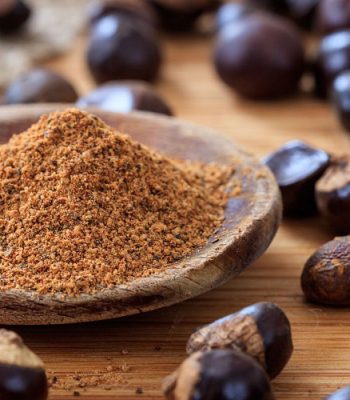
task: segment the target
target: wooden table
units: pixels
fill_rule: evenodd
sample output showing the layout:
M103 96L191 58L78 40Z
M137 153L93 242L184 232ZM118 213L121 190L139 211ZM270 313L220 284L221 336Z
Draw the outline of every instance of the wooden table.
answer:
M26 341L45 361L51 377L56 375L57 381L51 392L51 399L68 399L79 393L82 399L162 399L160 387L162 378L173 370L183 359L186 340L194 328L237 310L246 305L264 300L276 302L286 311L292 323L295 349L292 359L282 374L272 383L278 400L297 399L320 399L337 388L350 383L350 314L348 309L333 309L305 303L299 284L300 275L305 260L319 245L333 237L320 218L284 222L274 242L264 256L239 277L222 287L198 298L163 310L117 320L72 326L15 328ZM165 39L165 63L162 75L157 87L171 103L179 117L217 129L259 156L263 155L290 139L301 138L313 144L338 153L350 150L348 137L340 128L329 106L302 95L291 100L275 103L254 103L237 99L218 81L210 61L212 45L208 39L184 37ZM83 58L85 43L81 38L67 56L53 61L47 64L75 81L79 90L84 94L93 86ZM88 375L94 384L85 386ZM77 388L79 376L82 388Z

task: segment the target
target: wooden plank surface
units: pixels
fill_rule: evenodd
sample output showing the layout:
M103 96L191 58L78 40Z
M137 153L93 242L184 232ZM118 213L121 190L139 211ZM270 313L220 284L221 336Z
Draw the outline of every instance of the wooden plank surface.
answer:
M51 377L56 375L57 381L51 392L50 399L70 399L79 393L82 399L162 399L160 388L162 378L173 370L183 359L186 340L194 328L252 303L264 300L276 302L287 312L292 324L295 347L293 357L286 369L273 383L277 400L298 399L319 399L341 386L350 384L350 315L348 309L334 309L304 303L299 281L303 264L314 249L334 236L319 218L285 222L267 253L238 278L218 289L185 303L155 312L117 320L82 325L51 327L24 327L16 329L26 341L45 361ZM338 153L349 151L349 139L339 126L328 105L302 95L290 100L277 103L252 103L235 98L217 79L210 62L212 44L205 38L166 38L164 42L166 61L161 78L157 86L174 108L179 117L214 128L261 156L290 139L299 138ZM46 64L74 80L82 94L94 86L85 67L83 55L85 43L82 38L74 46L70 54ZM78 388L79 376L82 388Z

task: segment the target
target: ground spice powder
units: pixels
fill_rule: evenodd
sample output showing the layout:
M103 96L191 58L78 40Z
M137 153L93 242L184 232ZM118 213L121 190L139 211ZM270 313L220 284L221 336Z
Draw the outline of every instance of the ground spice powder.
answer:
M7 144L0 146L0 290L15 288L35 291L42 294L49 293L76 296L82 293L92 293L102 288L107 288L158 272L191 253L206 242L223 220L226 200L225 183L233 169L212 165L204 166L176 163L131 140L128 136L114 131L93 115L74 109L47 115L25 132L14 136Z

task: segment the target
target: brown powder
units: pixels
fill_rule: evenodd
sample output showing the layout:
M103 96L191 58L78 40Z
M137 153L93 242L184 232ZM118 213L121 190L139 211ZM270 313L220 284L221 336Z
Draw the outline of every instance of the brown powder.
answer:
M12 138L8 144L0 146L0 290L23 289L45 294L50 293L75 296L81 293L90 293L164 270L168 266L186 256L205 243L224 219L224 207L228 196L225 190L225 183L233 172L233 168L174 162L135 142L125 135L114 131L95 116L73 109L43 117L27 131Z
M53 371L48 371L48 381L50 389L57 390L64 390L69 392L78 391L85 392L92 388L99 387L107 391L111 390L113 386L128 385L128 380L125 375L125 372L118 368L114 368L113 371L106 372L105 370L94 370L87 374L82 373L70 375L59 375L61 376L53 375Z

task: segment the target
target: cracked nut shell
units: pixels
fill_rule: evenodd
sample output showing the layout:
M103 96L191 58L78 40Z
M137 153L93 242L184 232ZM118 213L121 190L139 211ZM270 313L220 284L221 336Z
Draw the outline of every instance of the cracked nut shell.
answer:
M229 315L201 328L191 335L187 343L187 353L191 354L198 351L208 351L218 348L229 348L241 351L248 354L259 362L261 366L265 368L270 378L274 378L280 373L287 363L290 358L293 351L293 346L290 323L284 312L275 304L267 302L262 302L244 308L236 313Z
M127 113L135 110L153 112L168 115L172 115L171 109L162 97L155 92L151 85L143 82L135 81L125 81L121 82L109 82L97 88L85 96L80 98L76 104L80 107L95 106L108 111Z
M325 400L350 400L350 386L343 388L333 393L324 399Z
M92 28L87 54L87 59L88 65L93 76L97 82L102 83L112 80L130 79L150 81L155 80L159 73L161 62L161 51L156 34L155 30L146 24L140 23L135 23L134 19L111 14L99 19Z
M41 360L25 346L21 338L13 332L7 331L2 329L0 332L0 400L46 400L48 395L48 386L44 366Z
M288 216L302 216L312 214L316 212L315 192L315 184L329 165L330 157L325 151L311 147L301 141L295 140L285 144L276 151L265 158L264 162L271 170L275 176L282 195L284 214Z
M27 4L27 3L21 0L8 0L0 2L0 33L5 34L9 34L14 33L21 29L29 19L31 15L31 8Z
M49 70L43 69L34 69L16 79L7 88L4 95L4 103L7 104L34 103L68 103L75 102L78 97L77 93L73 86L63 77Z
M254 12L233 24L228 24L219 32L214 50L214 62L218 75L224 82L241 96L256 99L270 99L286 97L297 91L300 79L304 71L305 61L303 43L300 35L293 25L281 18L263 13Z
M336 238L322 246L307 260L302 273L301 281L301 285L306 298L309 301L327 305L342 306L350 304L350 240L349 236L345 236Z
M342 234L346 234L350 233L350 156L344 156L342 157L334 158L324 174L318 181L316 185L316 200L319 211L325 218L332 229L338 233Z
M174 400L275 400L269 380L265 372L257 362L252 358L241 352L225 349L218 349L203 353L201 352L194 353L187 358L175 372L164 380L163 390L167 399Z

